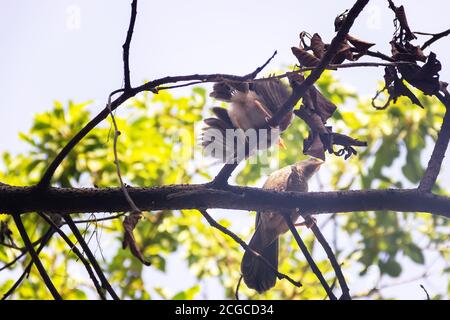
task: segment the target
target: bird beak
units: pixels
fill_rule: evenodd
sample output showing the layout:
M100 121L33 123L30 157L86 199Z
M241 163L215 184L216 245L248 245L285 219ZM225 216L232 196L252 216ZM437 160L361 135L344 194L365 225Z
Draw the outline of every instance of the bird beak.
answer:
M280 137L278 141L278 146L284 149L285 151L287 148L287 147L284 142L282 138Z

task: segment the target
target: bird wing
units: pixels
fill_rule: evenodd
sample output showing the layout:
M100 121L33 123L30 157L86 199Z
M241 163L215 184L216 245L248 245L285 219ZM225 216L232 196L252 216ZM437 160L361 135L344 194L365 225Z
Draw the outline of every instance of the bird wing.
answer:
M251 90L255 91L258 95L262 101L261 101L271 112L273 114L286 102L289 97L289 92L287 87L278 79L272 79L270 80L254 82L251 86Z

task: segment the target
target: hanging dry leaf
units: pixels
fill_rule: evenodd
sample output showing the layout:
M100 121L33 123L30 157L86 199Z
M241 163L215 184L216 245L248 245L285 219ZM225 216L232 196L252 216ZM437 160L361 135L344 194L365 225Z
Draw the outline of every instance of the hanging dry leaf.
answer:
M428 95L433 95L439 92L440 89L439 72L441 69L441 64L439 60L437 60L436 55L432 51L428 57L427 61L422 67L415 65L402 65L398 66L398 70L406 81L415 87L419 89L424 93Z
M132 254L141 261L145 266L150 266L152 262L146 261L135 239L133 232L137 224L141 217L141 213L132 213L125 218L123 223L124 229L124 239L122 243L123 250L129 247Z

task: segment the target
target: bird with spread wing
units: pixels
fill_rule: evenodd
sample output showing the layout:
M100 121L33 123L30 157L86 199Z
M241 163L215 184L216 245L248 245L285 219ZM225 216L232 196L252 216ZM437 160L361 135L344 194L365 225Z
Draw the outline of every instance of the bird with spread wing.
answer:
M228 108L215 107L211 109L216 116L203 120L207 126L203 129L202 144L207 154L225 162L234 161L238 162L251 155L254 151L268 148L275 142L284 145L278 135L288 127L292 120L293 116L292 112L285 116L277 127L270 127L267 122L289 98L289 87L277 79L261 79L264 81L250 82L225 81L216 83L210 96L218 100L229 103ZM256 133L256 139L249 141L250 133ZM238 154L237 148L244 148L245 151ZM235 136L239 141L235 144Z

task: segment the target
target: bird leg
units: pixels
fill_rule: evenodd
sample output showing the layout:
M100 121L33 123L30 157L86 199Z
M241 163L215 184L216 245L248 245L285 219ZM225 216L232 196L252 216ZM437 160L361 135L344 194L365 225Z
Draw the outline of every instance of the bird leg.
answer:
M266 117L267 118L271 118L272 116L272 115L258 100L254 100L254 102L256 106Z
M270 112L266 110L266 108L257 100L255 100L255 104L258 109L262 112L264 113L266 122L268 123L272 116ZM278 144L278 146L286 150L287 149L286 145L281 137L280 137L277 144Z
M302 226L307 226L305 227L310 228L315 225L317 221L315 217L309 214L304 216L303 215L304 221L302 222L296 223L293 225L297 227Z

